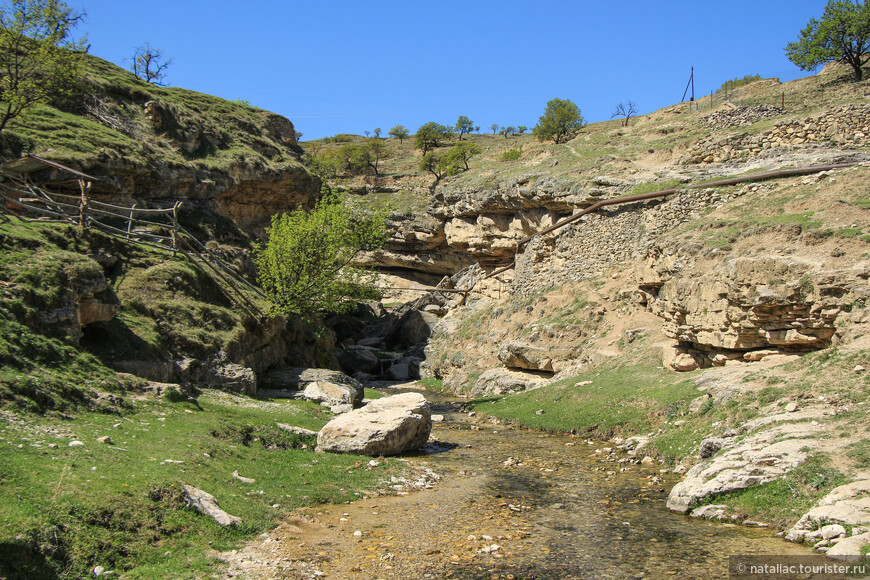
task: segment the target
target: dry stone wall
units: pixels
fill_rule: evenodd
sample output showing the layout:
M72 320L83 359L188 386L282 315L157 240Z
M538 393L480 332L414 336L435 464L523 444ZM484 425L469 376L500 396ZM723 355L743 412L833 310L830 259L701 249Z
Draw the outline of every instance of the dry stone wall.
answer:
M701 164L718 163L734 160L743 160L761 155L772 150L821 145L835 145L841 148L866 147L870 142L870 105L849 104L836 108L819 115L800 120L788 121L776 124L771 130L759 133L742 133L725 138L712 137L698 141L681 161L686 164Z
M537 237L527 245L517 259L513 291L520 294L527 294L539 288L575 280L581 280L600 275L614 265L642 259L660 237L672 231L675 226L696 216L706 209L720 205L742 194L746 187L731 193L722 192L711 188L702 190L685 190L675 194L665 201L650 201L604 208L599 212L589 214L551 237Z
M726 108L715 112L705 117L705 124L707 128L714 130L719 130L732 127L747 126L755 123L763 119L776 117L784 115L786 112L782 109L773 105L756 105L758 106Z

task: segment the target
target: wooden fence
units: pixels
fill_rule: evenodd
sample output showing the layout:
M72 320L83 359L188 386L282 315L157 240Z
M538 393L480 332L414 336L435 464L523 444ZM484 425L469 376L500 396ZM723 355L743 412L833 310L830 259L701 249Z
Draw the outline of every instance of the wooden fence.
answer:
M36 185L24 174L3 173L0 177L0 199L6 211L24 221L68 223L84 229L93 228L111 237L168 251L174 255L180 252L202 271L215 281L230 301L249 315L259 319L265 316L256 303L257 299L268 300L262 291L239 275L234 269L182 227L178 221L178 212L182 202L175 201L170 208L149 208L111 204L92 199L90 195L90 182L79 179L80 196L50 192Z

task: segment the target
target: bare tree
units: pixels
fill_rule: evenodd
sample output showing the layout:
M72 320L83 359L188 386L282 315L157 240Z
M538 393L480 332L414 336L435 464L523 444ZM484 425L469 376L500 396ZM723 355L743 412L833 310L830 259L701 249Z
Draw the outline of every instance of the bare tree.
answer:
M157 86L166 86L165 80L168 67L173 63L172 58L164 59L163 50L153 48L147 43L134 49L132 72L139 78Z
M623 119L622 124L623 128L628 126L630 118L637 113L636 105L631 100L626 103L619 103L616 108L615 112L612 114L611 118L622 117Z

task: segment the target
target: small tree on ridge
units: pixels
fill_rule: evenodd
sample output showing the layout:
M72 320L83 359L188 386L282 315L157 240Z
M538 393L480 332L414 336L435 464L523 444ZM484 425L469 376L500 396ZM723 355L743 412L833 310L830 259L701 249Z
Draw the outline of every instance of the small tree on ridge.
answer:
M165 86L165 81L168 67L173 63L172 59L164 59L163 51L152 47L147 42L145 45L135 48L133 56L132 71L136 76L143 80L156 86Z
M584 125L584 121L576 104L569 100L555 98L548 102L544 114L539 119L538 123L533 130L533 135L541 141L553 139L556 144L569 140L575 136Z

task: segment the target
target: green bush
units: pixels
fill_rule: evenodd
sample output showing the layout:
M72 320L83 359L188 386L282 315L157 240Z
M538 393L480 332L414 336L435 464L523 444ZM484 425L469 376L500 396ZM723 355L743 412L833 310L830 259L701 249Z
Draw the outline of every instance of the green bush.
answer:
M746 85L761 79L762 77L757 74L750 74L740 78L741 77L735 78L725 82L717 89L716 93L724 92L726 89L730 91L738 87Z
M522 151L519 149L511 149L502 153L501 159L504 161L515 161L521 159Z

